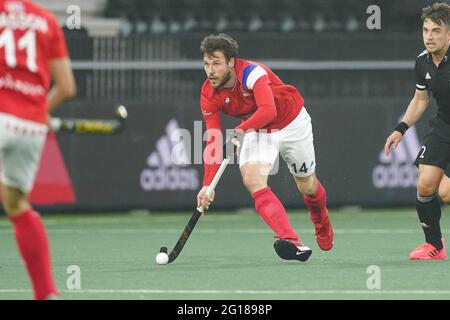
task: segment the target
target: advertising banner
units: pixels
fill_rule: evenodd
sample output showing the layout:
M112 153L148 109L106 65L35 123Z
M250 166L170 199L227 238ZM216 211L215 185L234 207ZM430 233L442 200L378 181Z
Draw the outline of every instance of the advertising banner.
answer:
M167 210L190 209L195 206L196 195L202 184L203 175L202 152L204 145L204 126L198 106L193 102L176 105L128 105L129 115L124 132L116 135L98 136L59 133L55 141L50 140L44 152L32 199L39 205L60 205L84 209L123 209L144 208L152 210ZM398 148L389 158L384 156L383 150L386 137L390 134L404 111L408 98L370 100L312 99L306 101L306 107L312 118L318 176L327 190L329 206L369 206L410 205L414 200L417 169L413 164L421 145L421 138L427 129L427 121L422 121L408 131ZM227 209L253 206L252 198L243 185L238 165L233 163L227 169L216 190L215 209ZM269 176L269 185L288 208L303 208L303 201L284 161L278 158L276 174ZM71 106L61 110L60 115L101 118L111 113L111 108L104 106ZM225 116L222 120L223 129L232 129L238 122ZM56 165L59 148L65 161ZM54 190L49 189L48 181L53 181Z

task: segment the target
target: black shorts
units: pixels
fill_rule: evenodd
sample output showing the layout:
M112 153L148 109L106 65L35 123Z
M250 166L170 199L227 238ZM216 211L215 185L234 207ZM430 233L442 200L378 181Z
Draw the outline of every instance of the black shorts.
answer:
M431 129L424 138L424 140L415 162L416 166L420 164L436 166L442 168L447 176L450 176L450 125L437 117L430 120Z

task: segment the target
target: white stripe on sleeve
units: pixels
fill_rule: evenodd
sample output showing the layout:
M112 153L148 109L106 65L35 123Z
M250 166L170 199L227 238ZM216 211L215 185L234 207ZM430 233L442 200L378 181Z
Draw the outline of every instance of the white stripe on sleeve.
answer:
M416 87L421 90L425 89L427 87L423 85L416 84Z
M245 84L248 89L251 90L252 90L253 86L259 78L265 75L267 75L267 73L261 66L257 66L257 67L253 69L247 78L246 84Z

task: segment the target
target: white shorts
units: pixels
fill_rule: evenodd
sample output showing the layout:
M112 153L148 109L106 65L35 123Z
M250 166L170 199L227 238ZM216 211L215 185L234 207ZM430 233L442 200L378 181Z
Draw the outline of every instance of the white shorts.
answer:
M1 176L1 183L6 186L19 189L25 193L29 193L33 186L41 155L44 144L46 139L47 129L46 125L18 118L4 113L0 113L0 154Z
M315 171L316 166L311 119L304 106L298 116L288 125L284 128L275 132L268 133L251 131L245 135L239 157L239 166L241 167L248 162L262 162L269 163L272 167L270 174L276 174L278 168L274 168L279 153L294 176L305 177L312 175Z

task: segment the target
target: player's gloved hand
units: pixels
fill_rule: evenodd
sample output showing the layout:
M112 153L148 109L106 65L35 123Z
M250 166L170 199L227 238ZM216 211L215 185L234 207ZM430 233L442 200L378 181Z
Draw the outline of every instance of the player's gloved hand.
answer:
M390 149L391 145L394 145L394 150L395 150L403 137L402 133L398 131L394 131L387 139L384 148L384 152L386 156L389 156L390 152Z
M206 193L208 186L204 186L199 192L197 196L197 207L203 207L204 210L208 210L210 208L209 207L214 200L215 194L214 190L209 198L208 198L206 194Z
M223 153L224 155L228 155L230 154L230 150L234 150L232 151L234 155L239 156L240 148L242 144L244 135L244 131L237 129L235 129L232 134L227 137L226 141L223 146Z

